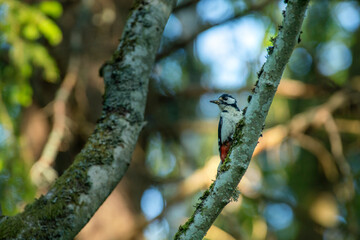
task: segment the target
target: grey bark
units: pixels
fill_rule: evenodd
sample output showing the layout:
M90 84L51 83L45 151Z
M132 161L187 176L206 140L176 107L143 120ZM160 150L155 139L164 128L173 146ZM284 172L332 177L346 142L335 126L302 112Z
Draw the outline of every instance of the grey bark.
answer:
M232 197L237 198L238 194L236 189L250 162L254 150L262 131L265 120L285 67L298 40L302 23L309 0L289 0L287 4L285 15L278 35L273 42L274 46L269 48L269 55L266 62L258 74L259 78L246 111L244 120L239 123L234 137L235 139L230 152L227 158L220 168L216 181L204 193L200 199L193 214L185 224L178 229L175 239L202 239L224 207L229 203Z
M72 239L88 221L119 182L128 168L138 136L144 124L144 113L148 88L148 80L160 41L163 30L176 1L172 0L144 0L137 1L127 21L120 43L111 60L105 64L101 70L105 83L105 91L102 115L94 131L83 149L77 156L73 164L56 182L47 194L26 207L24 212L12 217L0 217L0 239Z

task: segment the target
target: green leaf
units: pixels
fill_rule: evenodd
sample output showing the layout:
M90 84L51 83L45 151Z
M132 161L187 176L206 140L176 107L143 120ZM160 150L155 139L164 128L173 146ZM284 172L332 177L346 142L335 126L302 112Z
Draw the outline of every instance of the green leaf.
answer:
M47 50L43 46L39 45L32 45L29 49L31 53L33 62L36 66L42 67L44 71L44 77L47 81L51 82L55 82L58 80L59 74L58 69L54 60L49 54Z
M56 45L60 43L62 39L62 33L58 26L52 21L49 19L42 19L42 20L38 22L38 26L41 32L48 40L51 45Z
M4 161L1 157L0 159L0 171L2 171L4 167Z
M44 13L49 16L54 17L52 18L57 18L61 16L62 12L62 6L59 2L55 1L44 1L39 4L39 9Z
M20 84L22 85L15 86L13 87L12 91L12 100L17 103L23 106L28 106L31 104L32 100L32 89L30 85L26 84Z
M35 26L37 25L31 24L27 24L22 30L23 36L29 40L37 40L40 36L40 34L37 27Z

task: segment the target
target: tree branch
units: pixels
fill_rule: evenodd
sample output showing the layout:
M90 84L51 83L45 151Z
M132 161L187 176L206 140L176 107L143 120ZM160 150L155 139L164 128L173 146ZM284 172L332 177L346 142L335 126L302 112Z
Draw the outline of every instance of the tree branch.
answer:
M174 10L173 13L177 13L175 12L180 11L184 9L194 5L196 4L201 0L187 0L189 1L184 1L180 4L177 5Z
M47 194L26 207L25 211L13 217L0 217L0 239L72 239L88 221L122 178L130 163L132 153L139 134L144 124L143 120L148 86L148 80L160 41L161 35L170 14L175 4L175 0L143 0L136 2L135 6L128 19L119 45L111 60L102 68L105 84L105 91L102 116L98 122L94 131L82 151L77 156L74 163L56 182Z
M237 131L234 136L235 141L227 158L221 167L216 181L205 191L198 204L195 211L186 224L180 227L174 239L202 239L210 227L222 210L230 201L232 197L237 197L236 188L247 168L250 162L253 151L261 134L264 123L285 66L288 61L298 39L301 27L309 0L289 0L287 6L285 16L279 34L273 42L274 46L270 48L268 59L258 74L259 78L244 118L238 125Z

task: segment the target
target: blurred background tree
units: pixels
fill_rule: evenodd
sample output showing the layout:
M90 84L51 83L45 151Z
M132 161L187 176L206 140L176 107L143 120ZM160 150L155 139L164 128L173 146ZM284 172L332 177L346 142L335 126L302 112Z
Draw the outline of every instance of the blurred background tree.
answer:
M267 119L266 127L251 164L239 187L242 194L237 202L229 203L208 233L207 239L357 239L360 234L360 194L359 190L360 156L360 7L357 1L311 1L299 41L285 72ZM77 239L169 239L191 213L201 192L214 180L219 161L217 145L217 108L208 102L223 92L234 94L243 108L265 57L271 39L278 30L285 1L215 0L179 1L167 25L150 82L146 114L147 125L140 136L130 168L120 184L78 236ZM0 201L4 215L15 215L24 205L45 192L55 177L62 174L85 143L100 114L103 83L97 70L112 54L118 43L125 20L133 2L124 0L4 1L0 2L0 187ZM34 162L47 162L53 168L42 168Z

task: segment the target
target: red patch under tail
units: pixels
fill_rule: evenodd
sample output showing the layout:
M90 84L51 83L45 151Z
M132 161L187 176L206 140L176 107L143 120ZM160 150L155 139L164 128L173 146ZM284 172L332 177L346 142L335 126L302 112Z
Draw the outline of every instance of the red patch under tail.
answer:
M220 156L222 163L224 162L225 158L226 158L231 145L231 142L229 141L227 141L223 143L220 147Z

